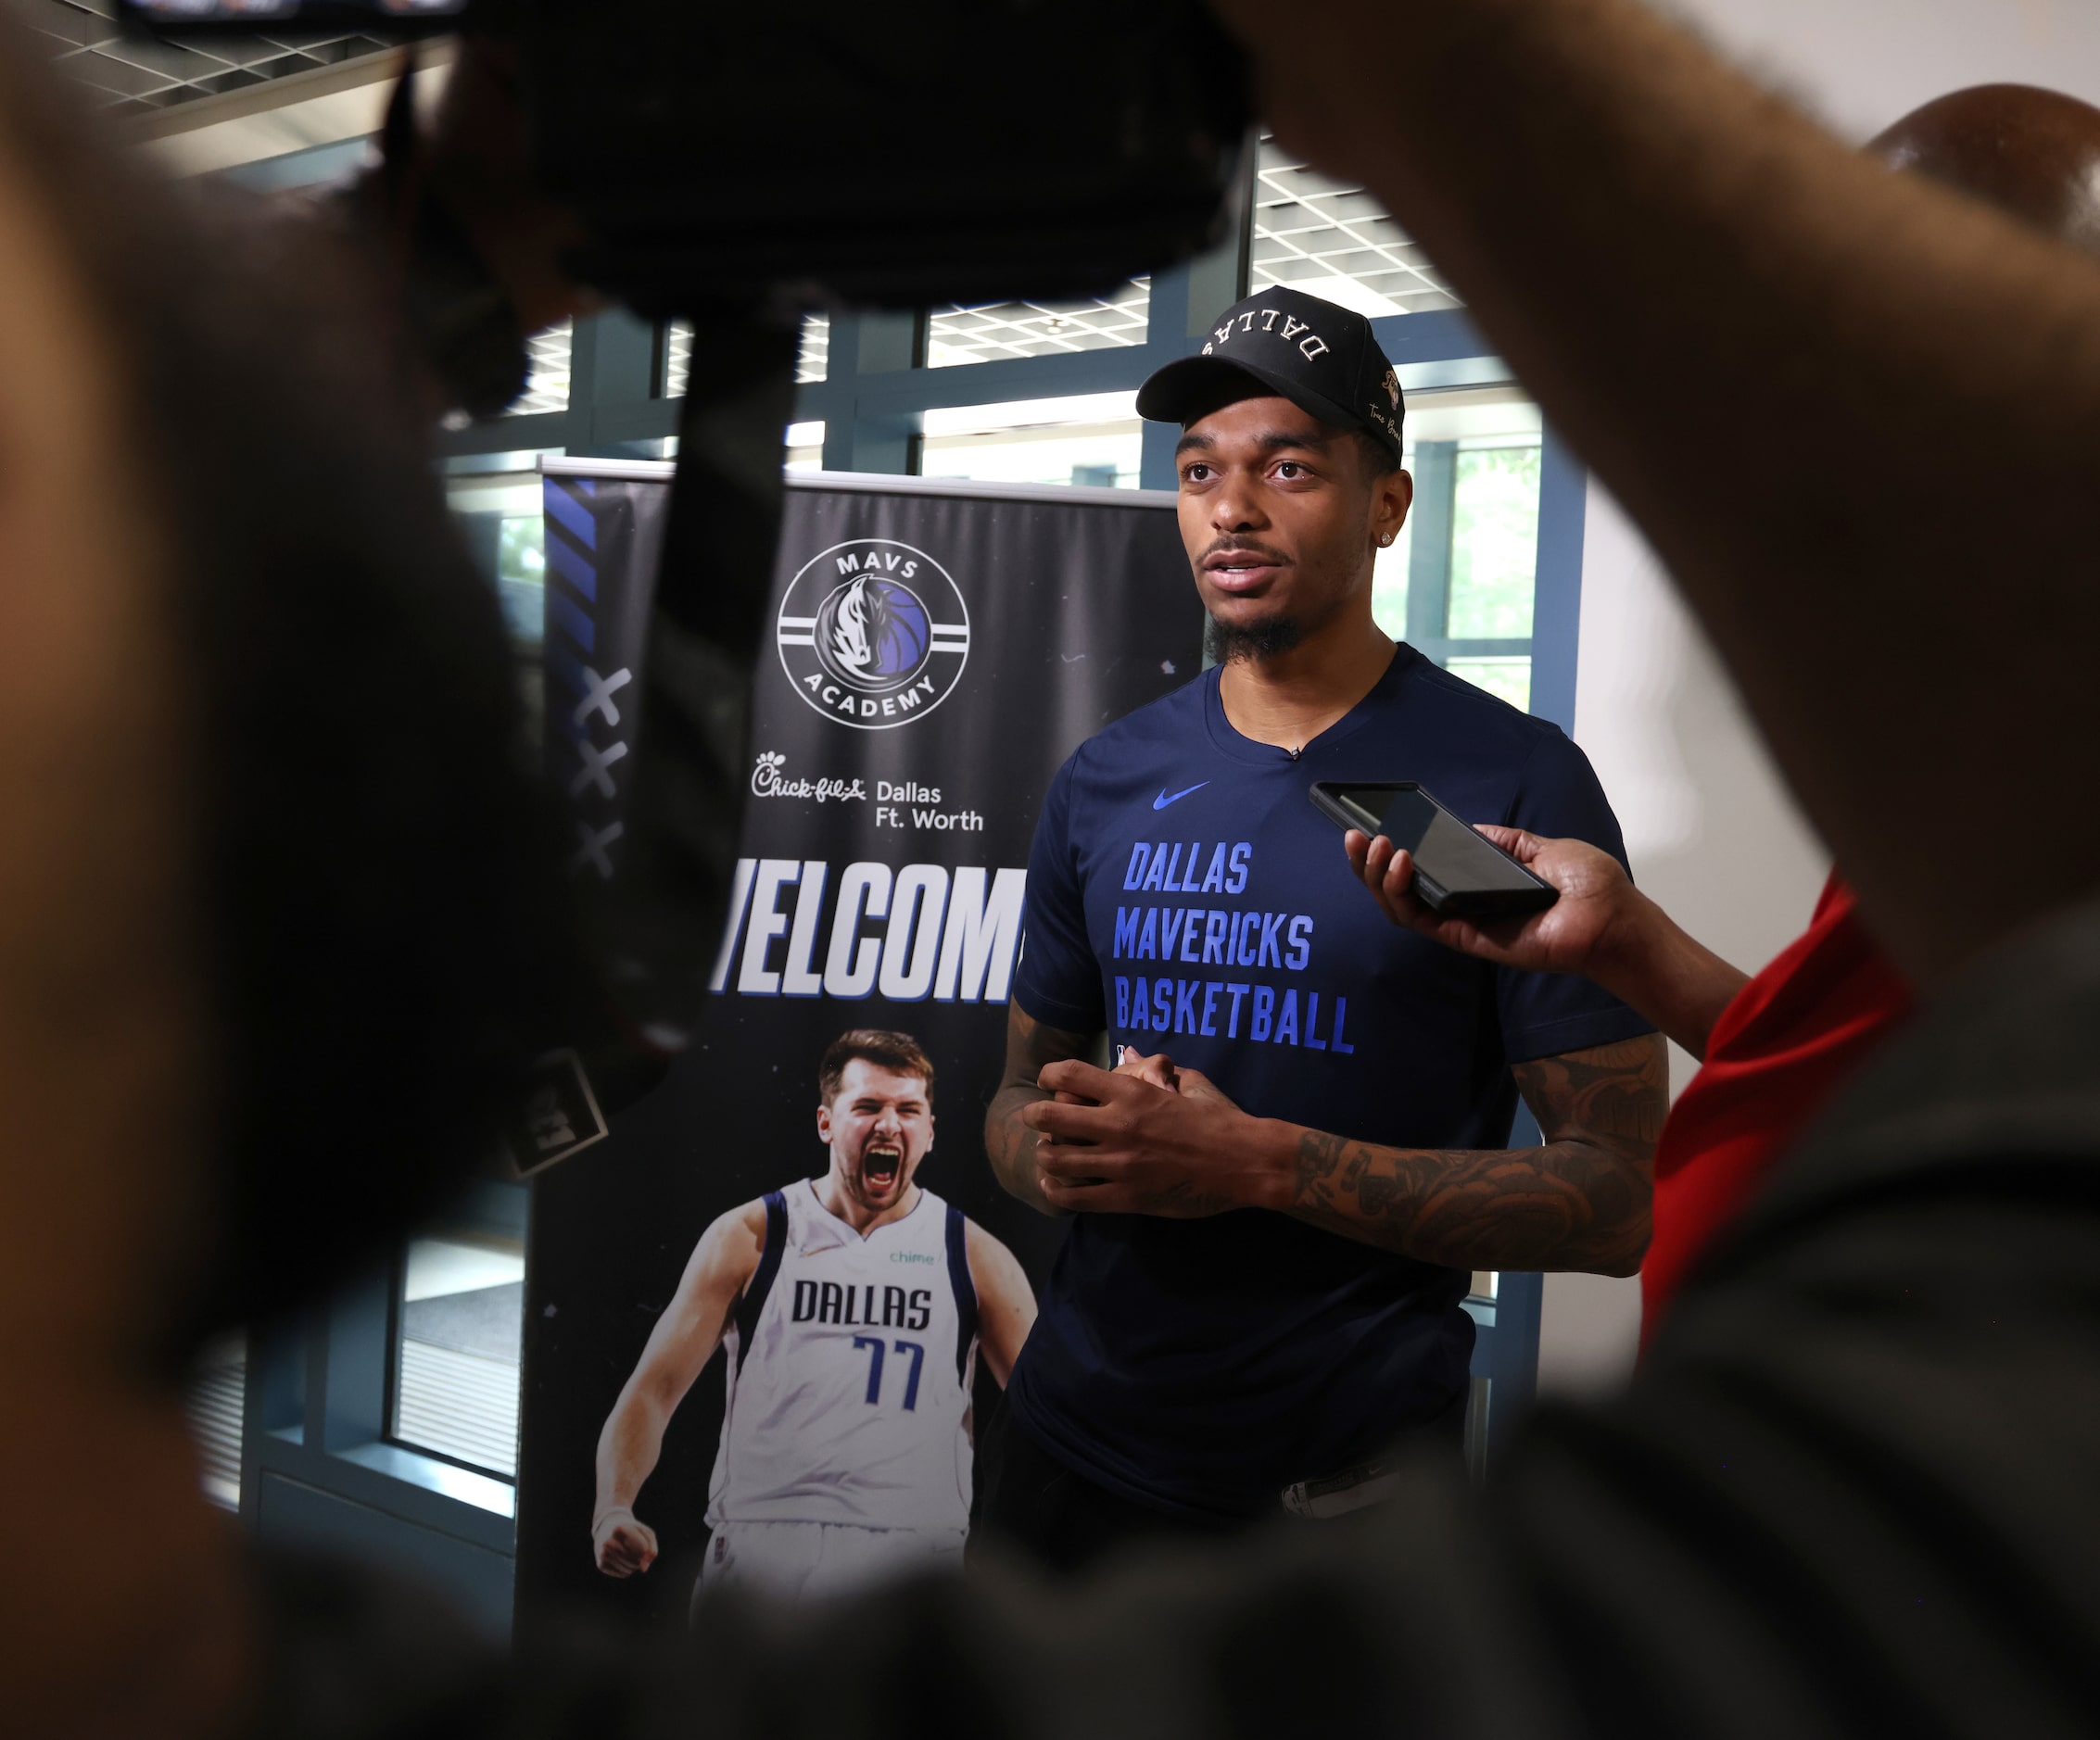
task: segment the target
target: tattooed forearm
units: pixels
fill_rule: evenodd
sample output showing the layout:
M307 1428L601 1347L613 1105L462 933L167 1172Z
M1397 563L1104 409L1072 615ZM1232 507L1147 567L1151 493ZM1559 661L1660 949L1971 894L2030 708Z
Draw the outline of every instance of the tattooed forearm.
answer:
M1547 1140L1539 1148L1511 1151L1397 1150L1308 1129L1299 1137L1290 1214L1327 1229L1452 1267L1577 1270L1625 1276L1637 1270L1648 1241L1653 1150L1667 1107L1665 1047L1658 1035L1517 1065L1515 1078Z
M1050 1097L1036 1085L1042 1069L1049 1063L1069 1058L1087 1058L1095 1048L1099 1036L1056 1029L1038 1023L1016 1003L1008 1003L1006 1058L1002 1082L988 1109L984 1131L985 1151L1000 1184L1010 1194L1047 1216L1063 1213L1044 1200L1036 1164L1037 1134L1020 1121L1025 1106Z
M1637 1269L1648 1238L1647 1185L1614 1157L1584 1142L1565 1141L1523 1151L1420 1151L1391 1149L1309 1130L1300 1141L1297 1195L1289 1213L1329 1230L1453 1268L1564 1269L1628 1275Z

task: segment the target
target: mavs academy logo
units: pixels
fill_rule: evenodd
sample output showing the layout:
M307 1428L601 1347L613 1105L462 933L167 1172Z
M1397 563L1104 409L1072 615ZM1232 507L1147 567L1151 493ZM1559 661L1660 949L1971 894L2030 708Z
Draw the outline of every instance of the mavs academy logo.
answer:
M807 703L836 722L868 730L891 729L931 711L954 689L967 662L969 640L968 612L958 589L943 567L922 550L892 540L862 538L826 549L801 569L788 587L776 624L782 668Z

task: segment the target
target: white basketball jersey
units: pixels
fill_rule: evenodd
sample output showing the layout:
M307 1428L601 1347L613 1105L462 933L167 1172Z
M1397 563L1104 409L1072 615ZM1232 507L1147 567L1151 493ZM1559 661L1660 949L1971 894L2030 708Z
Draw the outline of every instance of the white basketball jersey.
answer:
M978 1309L965 1249L965 1217L938 1196L924 1190L910 1215L862 1235L829 1212L807 1179L765 1197L767 1223L762 1259L726 1334L727 1402L707 1515L709 1525L772 1520L838 1523L878 1529L966 1530L971 1496L971 1451L968 1418L977 1345Z

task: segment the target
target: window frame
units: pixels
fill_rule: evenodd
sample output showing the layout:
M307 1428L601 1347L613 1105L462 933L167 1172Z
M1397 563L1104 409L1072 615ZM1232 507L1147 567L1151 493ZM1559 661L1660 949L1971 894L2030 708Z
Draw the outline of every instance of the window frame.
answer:
M515 1483L395 1442L388 1436L398 1264L392 1259L373 1266L300 1314L251 1337L244 1410L240 1516L249 1533L265 1539L319 1537L351 1553L371 1553L373 1534L400 1539L404 1527L440 1555L447 1542L472 1554L472 1574L489 1582L491 1554L507 1563L514 1555ZM296 1520L273 1513L287 1508L297 1513Z

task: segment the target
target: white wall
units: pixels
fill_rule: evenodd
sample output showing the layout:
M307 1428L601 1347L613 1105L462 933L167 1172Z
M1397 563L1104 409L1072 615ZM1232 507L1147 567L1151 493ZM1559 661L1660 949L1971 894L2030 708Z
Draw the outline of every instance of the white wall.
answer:
M1967 85L2004 82L2043 84L2100 102L2100 8L2087 0L1676 0L1674 9L1760 77L1813 109L1845 136L1863 141L1927 99Z
M1828 860L1785 794L1703 637L1677 603L1651 553L1603 490L1591 486L1585 555L1575 729L1623 822L1637 877L1688 929L1745 970L1755 970L1804 926ZM1678 0L1677 10L1745 64L1852 138L1863 141L1928 98L1970 84L2005 81L2045 84L2100 103L2100 6L2090 0ZM1541 1391L1568 1393L1615 1382L1630 1368L1638 1324L1638 1281L1555 1275L1546 1280L1539 1370ZM1690 1060L1673 1054L1673 1088L1682 1088Z

